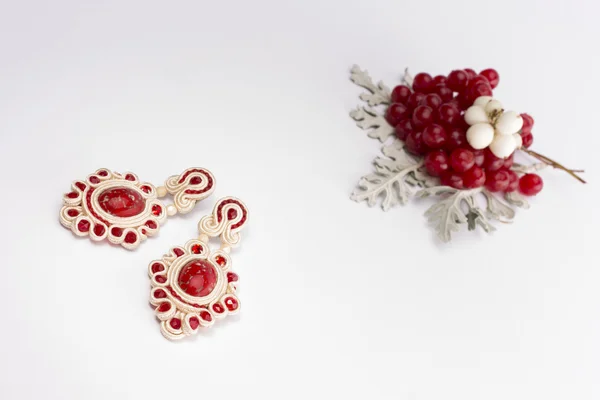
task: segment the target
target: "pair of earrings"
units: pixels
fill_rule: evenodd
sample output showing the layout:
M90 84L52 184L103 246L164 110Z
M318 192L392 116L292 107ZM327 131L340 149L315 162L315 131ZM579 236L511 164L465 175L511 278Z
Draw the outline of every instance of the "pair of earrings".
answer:
M190 240L183 246L174 246L161 259L150 262L148 271L151 283L150 302L155 308L155 313L160 322L161 333L168 339L175 340L197 333L200 327L210 327L216 320L239 311L240 303L236 295L238 276L232 270L232 263L229 254L232 248L239 244L241 230L247 222L248 210L242 201L233 197L226 197L218 200L211 214L203 217L198 226L200 234L198 238ZM94 241L107 240L130 250L137 248L141 242L156 234L168 216L190 212L196 203L210 196L214 192L216 182L212 173L205 168L189 168L181 174L169 177L163 186L156 187L149 183L140 181L135 174L113 172L107 169L100 169L83 180L77 180L72 183L72 190L64 195L60 218L61 224L78 236L87 236ZM220 249L211 250L208 243L211 237L221 237ZM173 195L173 204L166 205L159 199L168 195Z

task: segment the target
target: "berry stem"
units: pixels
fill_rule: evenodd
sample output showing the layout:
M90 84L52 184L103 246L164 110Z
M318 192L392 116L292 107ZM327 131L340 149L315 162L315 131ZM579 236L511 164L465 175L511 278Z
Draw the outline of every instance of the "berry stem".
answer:
M572 176L579 181L585 184L587 182L575 173L581 173L585 171L581 170L575 170L569 169L554 160L550 159L550 158L543 155L532 150L524 148L521 148L522 151L535 158L555 168L560 169L566 172Z

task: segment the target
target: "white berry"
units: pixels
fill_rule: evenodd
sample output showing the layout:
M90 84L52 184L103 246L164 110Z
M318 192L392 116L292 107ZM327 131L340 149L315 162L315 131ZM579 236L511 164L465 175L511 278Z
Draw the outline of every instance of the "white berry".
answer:
M514 135L513 133L514 140L515 138L516 148L518 149L522 147L522 138L520 134L519 133L515 133Z
M485 111L489 114L493 112L500 111L503 109L503 106L501 102L497 100L493 99L490 101L489 101L485 107Z
M513 135L496 135L489 147L490 151L498 158L506 158L510 156L514 152L517 147L516 141Z
M474 105L476 105L484 108L493 98L490 96L480 96L474 101Z
M497 120L495 126L498 133L502 135L512 135L515 133L519 132L523 125L523 120L521 116L517 112L513 111L505 111Z
M467 131L467 140L470 145L475 149L483 149L490 145L494 138L494 129L492 125L488 123L479 123L471 126Z
M470 125L474 125L478 123L489 123L488 115L482 107L474 105L468 108L465 113L464 117L466 122Z

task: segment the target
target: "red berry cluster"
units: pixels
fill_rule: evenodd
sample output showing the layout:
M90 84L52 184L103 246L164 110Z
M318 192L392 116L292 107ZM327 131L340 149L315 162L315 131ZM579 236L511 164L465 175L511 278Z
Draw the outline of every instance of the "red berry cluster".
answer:
M511 192L517 190L526 195L535 195L542 189L543 183L537 174L526 174L520 178L515 172L510 169L513 163L513 155L506 159L497 158L489 149L475 150L467 143L466 132L469 126L464 120L464 111L473 104L476 99L482 96L493 96L493 89L499 84L499 74L493 69L486 69L477 74L473 69L453 70L447 77L440 75L433 77L426 73L419 73L414 78L412 89L404 85L396 86L391 93L391 103L386 112L386 119L395 129L397 137L405 142L406 148L412 153L424 156L426 170L431 175L440 178L442 184L459 189L472 189L485 185L488 190L495 192ZM521 134L524 147L528 148L533 142L532 128L534 121L528 114L521 114L524 122Z

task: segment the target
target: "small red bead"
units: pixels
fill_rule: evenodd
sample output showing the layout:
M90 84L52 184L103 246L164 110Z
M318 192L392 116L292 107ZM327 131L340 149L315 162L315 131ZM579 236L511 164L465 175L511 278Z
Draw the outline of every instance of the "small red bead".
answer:
M77 198L79 195L79 194L75 192L71 192L67 194L66 193L66 197L73 199Z
M490 148L486 148L484 151L485 156L484 167L486 171L494 171L498 170L504 166L504 164L505 160L501 158L496 157L489 149Z
M522 145L524 148L528 148L532 145L533 141L533 134L530 132L522 135Z
M527 196L533 196L538 194L542 190L543 186L543 180L539 175L535 174L525 174L520 178L519 183L519 189L521 193Z
M230 220L234 220L238 216L238 212L234 209L229 209L227 214L227 218Z
M122 236L123 232L123 229L121 228L115 227L111 229L111 233L114 237L118 237Z
M461 173L455 171L449 170L442 174L440 178L441 185L448 186L458 189L463 189L464 187L463 177Z
M90 183L94 184L98 184L100 181L100 179L96 176L91 176L89 179Z
M410 88L404 85L400 85L395 87L392 91L391 95L391 99L392 103L399 103L406 104L412 92Z
M170 320L170 325L173 329L177 330L181 328L181 320L177 318L174 318Z
M406 106L407 106L409 110L413 110L418 107L425 96L425 94L416 92L411 94L407 102Z
M154 298L165 298L167 296L165 291L161 289L158 289L153 292Z
M203 250L203 246L199 244L194 244L191 248L192 253L196 254L200 254Z
M103 225L97 224L93 229L94 234L97 236L101 236L105 233L106 229Z
M173 253L178 257L182 256L184 253L184 251L182 249L178 248L173 248Z
M162 212L162 207L156 204L152 206L152 214L156 216L160 216Z
M422 139L426 146L433 149L439 149L445 146L447 138L447 134L445 130L441 125L436 124L432 124L423 129Z
M477 74L473 69L469 68L466 68L462 70L467 74L469 81L477 76Z
M516 191L518 189L519 183L519 178L517 174L513 171L509 170L506 171L509 175L509 183L507 187L504 191L507 193Z
M130 244L132 244L136 242L137 240L137 234L131 231L127 233L124 239L124 242Z
M453 99L453 90L444 85L439 85L438 83L433 90L433 93L437 94L441 98L443 103L447 103Z
M508 158L504 159L503 168L506 169L510 169L512 166L514 162L514 153L507 157Z
M457 106L453 104L442 104L438 109L436 113L436 121L444 126L449 127L458 125L462 118L461 113Z
M190 329L195 330L199 327L200 323L198 318L196 317L191 317L189 320Z
M214 303L216 304L213 304L212 308L214 312L219 313L219 314L224 312L224 309L222 305L218 303Z
M456 92L461 92L467 87L468 81L468 75L465 71L461 70L453 70L448 76L447 82L447 86L452 90Z
M433 122L434 118L433 109L427 106L418 106L414 111L412 117L412 124L416 129L420 129L425 127L429 125Z
M499 82L499 76L498 72L494 69L489 68L491 69L486 69L480 72L480 75L484 77L488 80L490 84L492 89L496 88L498 86Z
M463 181L464 187L469 189L476 188L480 187L484 185L486 181L486 175L485 171L481 168L475 165L470 169L463 174Z
M67 212L67 214L71 217L75 217L79 215L79 211L74 209L69 209Z
M523 120L523 125L521 129L522 136L523 134L531 132L532 128L534 124L534 119L529 115L525 113L524 112L521 116Z
M108 176L108 171L104 170L100 170L102 171L98 171L97 174L100 176L104 177Z
M149 228L152 229L157 229L158 226L156 222L152 220L148 220L145 225Z
M469 146L469 150L474 154L475 158L474 157L475 165L481 167L484 165L485 159L485 154L484 150L476 150L474 149Z
M412 153L420 155L425 154L427 148L424 143L422 137L422 131L412 131L407 137L405 143L407 150Z
M165 268L164 265L163 265L159 263L154 263L151 268L152 272L155 273L161 272L164 271Z
M434 85L433 79L430 74L424 73L418 73L414 78L412 87L415 92L427 93L431 90Z
M466 149L462 148L457 148L451 153L450 158L450 165L454 171L459 172L464 172L470 169L474 166L475 162L475 155L470 151Z
M501 169L496 171L489 172L487 173L485 185L488 190L492 192L498 192L506 190L510 182L510 174L505 170Z
M434 93L429 93L431 94L426 95L421 102L421 105L424 105L429 107L433 110L437 110L442 104L443 103L442 99L438 94Z
M143 192L148 193L150 193L152 189L151 188L151 187L145 185L140 188Z
M212 321L212 315L207 311L201 311L199 314L200 318L202 318L204 320L209 322Z
M226 263L226 258L220 255L218 255L215 257L215 261L221 266L224 266Z
M171 309L171 304L167 302L164 302L159 305L158 310L160 312L165 312Z
M156 282L161 283L161 284L166 282L167 280L167 278L163 276L156 276L155 278Z
M83 191L85 190L87 186L83 183L81 182L76 182L75 185L79 190Z
M447 77L442 75L438 75L433 78L433 84L436 85L446 85L447 79Z
M411 120L408 118L401 120L395 127L396 136L401 140L405 140L409 133L413 131Z
M82 220L78 223L77 227L80 232L88 232L90 228L90 222L86 220Z
M237 274L233 272L228 272L227 275L228 282L234 282L238 281L239 278Z
M136 180L135 176L131 174L127 174L125 177L126 180L130 181L134 181Z
M190 179L190 184L195 185L200 185L198 184L202 183L202 178L198 176L194 176L196 177L192 177L191 181Z
M452 151L460 147L463 147L467 145L466 132L462 128L456 127L446 128L447 135L447 139L445 147L447 151Z
M233 311L237 309L239 305L238 301L235 298L229 297L227 298L226 298L224 302L226 306L229 311Z
M429 175L434 176L440 176L449 169L449 160L447 154L441 150L436 150L428 153L425 157L424 164L427 171Z
M388 108L386 112L386 119L390 125L395 127L401 120L410 116L410 112L409 108L405 105L401 103L392 103Z

